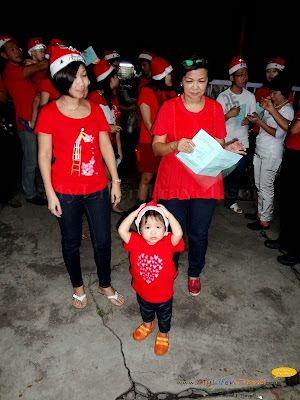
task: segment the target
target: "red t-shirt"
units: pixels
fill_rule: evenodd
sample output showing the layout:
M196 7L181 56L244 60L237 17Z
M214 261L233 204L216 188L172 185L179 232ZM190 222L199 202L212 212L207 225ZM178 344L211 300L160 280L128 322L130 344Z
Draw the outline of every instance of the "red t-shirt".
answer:
M142 88L148 83L151 81L151 78L147 78L143 75L138 84L138 89L137 87L138 93L140 93Z
M54 161L51 168L51 176L53 188L56 192L76 195L93 193L107 187L107 182L103 160L99 145L99 132L105 131L109 132L109 126L102 110L94 103L90 101L91 109L90 115L84 118L76 119L68 117L61 113L56 104L56 100L44 106L40 111L35 128L35 133L41 132L52 135L53 153Z
M213 137L220 139L225 139L226 133L225 118L221 104L205 96L205 104L202 110L198 113L194 113L187 110L180 95L163 103L158 112L152 130L153 134L160 136L167 135L166 143L183 138L191 138L202 128ZM174 151L169 154L161 157L160 163L155 183L153 195L153 199L169 199L176 198L181 200L193 198L213 198L219 200L224 198L223 182L221 173L215 177L196 174L186 166L176 157L177 151Z
M124 250L130 252L130 272L133 278L132 285L133 289L146 301L153 303L158 303L167 301L174 295L174 281L176 273L176 269L172 257L175 252L182 252L184 249L184 243L183 239L174 247L171 241L172 234L170 232L154 245L149 245L142 236L135 232L131 232L131 236L128 244L124 243Z
M4 92L7 93L7 90L4 84L2 77L2 75L0 75L0 92Z
M40 89L40 84L41 86L42 81L48 77L48 71L46 70L41 70L43 71L39 71L34 74L31 79L35 88L38 94L41 90Z
M49 102L60 97L60 92L54 88L50 78L48 77L44 79L43 79L40 84L40 92L44 91L45 92L49 93Z
M291 135L291 134L286 135L288 136L287 137L285 145L287 149L300 150L300 133L299 133ZM300 108L296 113L294 117L295 118L300 118Z
M14 104L16 120L17 130L25 130L24 126L19 120L20 116L27 121L31 121L32 115L32 109L33 101L36 95L36 91L31 81L30 77L24 77L23 70L23 66L15 65L9 62L7 62L4 69L3 76L3 80L8 92L12 99Z

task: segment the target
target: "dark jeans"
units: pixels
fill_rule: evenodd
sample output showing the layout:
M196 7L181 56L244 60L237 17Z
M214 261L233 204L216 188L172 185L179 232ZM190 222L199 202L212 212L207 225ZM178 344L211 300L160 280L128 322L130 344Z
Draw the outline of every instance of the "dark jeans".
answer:
M300 178L300 150L285 149L281 166L279 180L279 187L280 193L279 202L280 224L280 232L278 240L283 246L287 248L290 254L294 256L300 257L300 248L299 244L300 230L300 211L299 204L300 188L299 184Z
M211 222L217 202L217 199L200 199L181 200L175 199L158 201L162 204L173 214L180 224L183 232L187 231L189 240L189 252L188 257L189 263L188 272L188 276L193 277L199 277L200 274L205 265L205 257L208 245L208 233ZM176 269L178 270L179 252L176 252L173 257Z
M99 286L105 288L110 286L111 282L111 220L110 201L108 187L100 191L86 195L71 195L56 193L60 201L62 209L62 214L61 218L57 218L60 226L62 238L61 239L63 256L70 278L73 287L79 287L83 285L80 257L80 247L82 239L82 217L85 212L88 223L91 239L94 251L94 257L97 268L97 273L99 280Z
M241 179L247 165L248 159L248 155L243 155L232 172L230 172L228 176L224 177L224 189L225 193L224 204L226 207L230 207L232 205L237 202L238 195L240 187Z
M159 331L162 333L167 333L170 331L171 323L172 312L173 298L172 298L165 302L158 303L154 303L148 302L143 299L137 294L137 301L138 301L143 322L152 322L155 318L155 313L157 316Z

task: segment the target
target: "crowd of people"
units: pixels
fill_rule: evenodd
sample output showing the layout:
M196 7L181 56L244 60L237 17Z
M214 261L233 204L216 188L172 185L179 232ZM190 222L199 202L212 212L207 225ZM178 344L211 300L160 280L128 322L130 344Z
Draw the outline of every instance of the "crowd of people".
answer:
M248 66L242 55L238 55L230 62L228 71L231 85L214 99L206 95L211 64L202 54L194 53L180 63L175 70L169 61L144 49L138 55L141 71L133 96L124 101L120 99L119 81L120 57L116 50L107 50L88 67L81 52L58 39L54 39L46 46L40 37L30 39L28 45L29 59L24 57L16 39L7 34L0 36L0 53L5 63L0 82L1 119L4 127L9 97L13 103L15 128L22 150L22 186L26 201L34 205L45 205L57 219L60 228L62 254L73 290L72 304L77 310L87 307L88 301L83 282L80 258L83 214L87 217L99 283L98 291L117 307L126 303L123 296L111 284L111 211L118 213L121 219L118 231L124 243L124 250L130 252L130 271L143 322L132 335L135 340L144 340L154 329L156 315L159 327L154 350L158 356L168 352L174 281L179 272L179 257L184 248L183 234L187 233L188 251L187 288L191 296L198 296L201 290L200 276L205 264L210 225L218 202L223 201L225 207L237 214L244 212L237 202L242 176L251 164L257 193L257 212L246 217L254 220L247 227L253 230L269 229L274 209L274 184L276 177L280 175L280 234L277 240L266 240L265 246L271 249L284 249L287 253L276 258L282 264L293 266L300 262L299 249L291 228L300 226L297 205L300 140L299 111L295 115L290 82L284 72L284 59L276 58L269 61L266 70L267 81L258 98L246 88L248 80ZM196 174L177 157L178 153L192 154L195 150L194 136L202 129L224 149L240 155L239 160L233 167L214 176ZM132 212L118 208L122 198L122 186L118 167L125 156L121 140L125 127L122 122L122 113L137 113L138 140L135 147L136 171L140 178L136 204ZM1 180L5 195L1 199L2 203L14 207L23 206L14 197L12 185L13 176L4 176L1 169ZM256 134L252 154L250 136ZM135 221L137 232L130 230Z

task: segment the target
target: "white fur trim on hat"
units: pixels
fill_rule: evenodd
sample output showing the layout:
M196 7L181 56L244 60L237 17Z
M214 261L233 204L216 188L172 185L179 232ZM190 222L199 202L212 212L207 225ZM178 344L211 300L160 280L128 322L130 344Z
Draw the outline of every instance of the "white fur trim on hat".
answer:
M106 60L117 58L120 58L120 55L116 52L112 52L112 53L105 55L104 58Z
M173 68L170 64L162 73L154 76L152 76L152 79L156 80L160 80L169 74L173 69Z
M60 70L67 66L69 64L74 61L80 61L84 63L85 65L85 62L83 58L80 54L70 53L71 54L67 54L60 57L50 64L50 72L52 77Z
M13 41L15 40L11 37L4 37L6 38L1 38L0 41L0 48L8 41L13 40Z
M96 77L96 81L98 82L105 79L114 69L113 65L112 67L111 65L110 68L108 70L101 74Z
M43 49L46 49L46 46L43 44L38 44L28 50L29 55L31 56L31 52L35 50L41 49L45 48Z
M276 63L272 62L270 63L266 66L266 70L269 69L273 69L271 68L277 69L281 71L283 71L285 67L286 66Z
M238 59L236 64L232 66L229 70L229 75L231 75L239 69L243 68L247 68L246 62L241 58L239 59Z
M165 235L169 232L168 231L169 222L165 215L164 214L162 209L156 205L155 206L156 203L152 201L152 202L146 204L145 207L140 210L135 220L135 224L139 234L140 232L139 227L142 218L147 211L152 210L156 211L162 215L164 222L166 230Z
M145 59L151 61L153 57L154 56L152 56L149 54L145 53L141 53L138 58L141 59L139 58Z

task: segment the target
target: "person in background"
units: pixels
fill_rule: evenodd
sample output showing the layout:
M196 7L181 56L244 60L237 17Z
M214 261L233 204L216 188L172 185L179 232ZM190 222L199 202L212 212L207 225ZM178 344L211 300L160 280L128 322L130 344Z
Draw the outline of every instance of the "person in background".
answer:
M268 248L286 251L286 254L277 256L277 261L282 264L292 267L300 262L300 249L299 245L300 229L300 217L299 198L300 192L298 183L300 180L300 108L296 113L294 119L290 120L286 118L275 107L272 101L264 97L261 102L261 107L269 113L283 130L287 131L287 134L279 178L280 180L279 212L280 218L280 230L278 238L274 240L268 238L263 244Z
M46 59L46 45L42 41L42 37L35 37L28 40L27 49L28 47L28 53L31 57L31 59L24 59L24 65L32 65ZM41 92L40 87L42 80L48 77L49 71L47 70L42 70L34 74L31 78L31 80L36 90L36 95L33 104L33 110L31 122L31 128L34 128L38 113L40 108L40 104Z
M261 99L269 97L269 89L268 84L272 78L283 72L285 68L285 60L280 57L276 57L268 60L265 70L265 77L262 86L256 90L254 94L255 96L257 107L260 111L260 103ZM259 132L259 128L257 124L252 124L249 136L248 166L249 176L249 183L252 188L255 187L254 179L253 162L253 158L255 149L255 145L256 137ZM292 104L294 100L293 92L290 92L289 96L289 100ZM246 218L251 219L251 214L247 213L245 215Z
M268 111L265 111L261 120L257 113L248 116L251 123L255 123L259 128L259 134L257 134L255 151L253 160L255 184L258 198L257 211L254 222L246 224L248 228L254 230L270 229L270 223L272 219L274 210L274 201L275 191L274 186L276 175L279 170L282 160L284 149L284 143L287 131L282 128ZM290 92L291 86L284 75L277 75L268 83L271 100L274 107L283 117L290 121L294 118L294 109L288 98Z
M88 98L99 105L103 111L110 128L110 135L111 141L114 151L116 162L120 163L123 158L121 136L120 115L118 98L116 94L116 90L119 85L119 78L116 69L111 66L109 62L104 59L100 59L100 61L92 68L96 79L96 90L92 90L88 95ZM116 205L112 205L112 211L122 216L126 213ZM105 167L108 184L109 188L111 185L111 175L107 167Z
M156 56L152 53L146 50L142 50L138 57L139 64L142 71L142 75L138 83L137 89L139 95L142 87L143 87L151 81L152 74L151 69L151 61L153 57L155 57Z
M172 75L173 67L168 61L160 57L155 57L151 60L152 80L142 88L138 100L138 104L141 116L141 125L139 139L138 143L135 149L137 170L141 174L138 191L138 200L143 203L150 197L149 188L157 172L158 166L160 161L160 157L154 155L151 144L153 135L151 129L159 108L164 101L176 96L176 92L173 87Z
M34 64L25 66L23 64L23 55L16 40L9 35L5 34L0 37L0 54L6 61L3 73L3 80L9 94L14 104L17 129L23 152L22 167L22 185L25 196L27 202L36 205L46 205L47 201L38 193L44 194L44 189L38 166L37 157L37 140L36 136L30 127L32 118L33 108L33 102L36 95L36 91L32 83L31 79L33 75L40 71L48 70L49 66L49 61L45 59ZM26 122L27 127L22 123Z
M103 112L98 105L86 99L89 82L84 60L77 50L63 46L53 46L50 58L50 72L53 85L61 94L59 98L44 106L40 111L34 132L38 135L39 151L39 163L45 187L49 210L57 218L61 231L62 254L73 288L73 307L81 309L87 307L87 298L83 282L80 258L80 247L82 239L82 217L84 212L88 221L99 282L98 292L109 299L111 303L121 307L124 303L124 297L111 286L111 236L110 203L117 204L121 201L121 191L114 153L109 136L110 129ZM107 184L104 162L106 163L112 177L112 187L110 193Z
M143 323L134 331L133 336L134 340L138 341L142 341L154 330L155 324L155 315L157 315L159 330L156 336L154 351L156 355L163 355L167 353L169 346L169 332L171 327L172 309L174 290L174 281L176 277L176 271L173 259L173 254L184 250L183 232L180 225L173 215L162 205L153 201L141 204L139 208L130 213L121 223L118 229L120 236L124 242L124 250L130 252L130 272L132 276L132 286L137 295L137 301L139 305ZM135 220L138 233L131 231L131 226ZM171 233L167 231L170 224Z
M151 130L153 135L152 147L154 154L161 157L153 193L153 199L163 205L171 212L181 225L183 232L187 231L189 252L188 257L189 262L188 271L188 292L193 296L199 295L201 288L200 275L205 265L205 257L208 245L208 232L217 202L225 197L221 172L217 177L197 175L180 161L177 156L178 152L193 153L195 144L192 139L200 129L204 129L211 136L225 149L240 154L245 154L245 146L239 141L225 144L226 129L223 108L218 102L205 95L209 80L208 76L209 70L208 60L196 53L182 62L179 72L179 85L182 89L182 94L162 103ZM178 271L179 252L175 252L174 257L175 266Z
M237 139L242 142L247 150L249 147L249 121L246 115L256 113L256 103L254 94L245 89L248 81L248 68L244 58L240 55L232 59L229 65L229 74L231 86L219 94L216 99L222 106L225 117L227 134L225 140L226 144L235 139ZM244 213L237 202L240 187L241 179L247 165L247 153L239 161L233 170L232 169L224 179L224 185L225 193L224 204L228 208L238 214Z
M0 185L1 189L0 194L0 203L15 208L21 207L22 203L15 198L14 194L17 178L17 167L19 164L18 159L19 153L19 142L16 131L14 119L15 119L13 107L11 107L9 103L7 90L3 82L1 73L0 76Z

